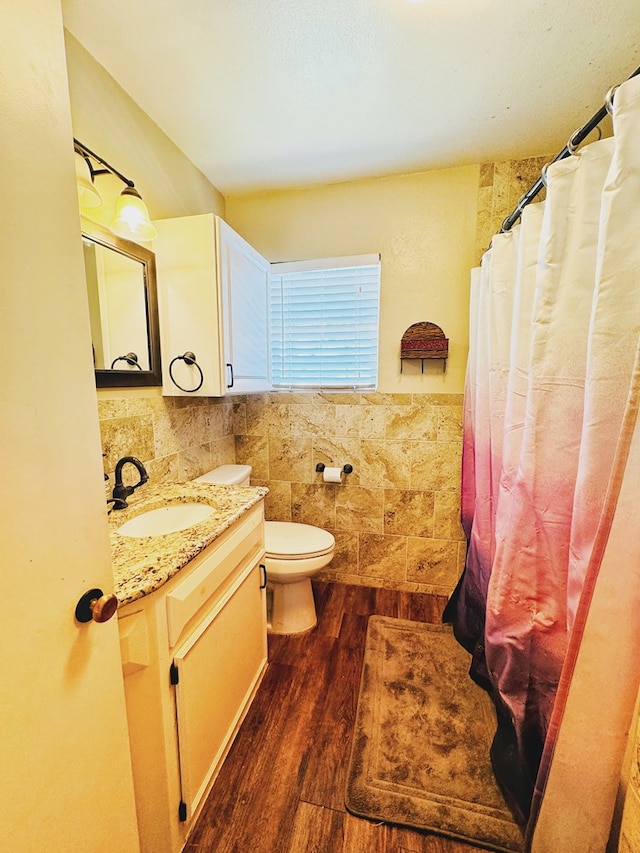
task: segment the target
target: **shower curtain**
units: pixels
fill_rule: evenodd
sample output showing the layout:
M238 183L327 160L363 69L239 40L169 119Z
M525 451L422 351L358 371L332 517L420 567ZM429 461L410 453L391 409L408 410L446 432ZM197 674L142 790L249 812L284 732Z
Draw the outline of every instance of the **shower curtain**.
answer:
M458 639L472 655L470 675L489 691L497 708L497 730L491 757L498 780L527 834L530 849L550 852L604 850L612 816L626 722L630 721L640 676L632 643L640 639L640 614L622 624L616 614L629 614L630 601L640 606L640 468L624 468L633 443L637 389L636 354L640 340L640 78L635 77L616 89L613 110L614 137L594 143L547 168L547 201L526 207L518 227L494 238L479 270L472 273L470 347L465 393L463 446L462 521L468 541L466 569L444 612ZM589 710L607 690L614 671L617 694L609 698L610 729L586 728ZM590 803L579 792L595 778ZM584 846L576 845L576 832L586 833ZM569 826L566 847L557 833ZM627 530L620 522L637 516ZM598 748L584 750L585 739Z

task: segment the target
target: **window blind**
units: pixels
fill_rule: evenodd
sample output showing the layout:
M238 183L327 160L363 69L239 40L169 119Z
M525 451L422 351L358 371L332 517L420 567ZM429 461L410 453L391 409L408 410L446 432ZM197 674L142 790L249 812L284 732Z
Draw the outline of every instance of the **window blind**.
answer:
M374 390L377 384L380 273L380 258L376 255L271 265L270 287L271 381L275 389L302 389L309 388Z

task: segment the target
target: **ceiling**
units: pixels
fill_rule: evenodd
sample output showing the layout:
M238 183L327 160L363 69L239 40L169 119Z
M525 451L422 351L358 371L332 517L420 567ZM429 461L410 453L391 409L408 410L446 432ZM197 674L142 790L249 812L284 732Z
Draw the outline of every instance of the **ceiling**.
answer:
M629 76L640 64L640 0L432 0L178 0L62 0L66 27L223 194L324 183L558 152L570 135L602 105L607 89Z

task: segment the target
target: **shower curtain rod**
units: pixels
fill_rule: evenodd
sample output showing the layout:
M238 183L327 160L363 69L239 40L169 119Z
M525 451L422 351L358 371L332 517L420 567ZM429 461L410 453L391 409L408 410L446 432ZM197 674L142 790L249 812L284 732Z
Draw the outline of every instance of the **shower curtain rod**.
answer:
M579 145L599 124L605 117L608 111L609 101L613 101L614 88L609 91L604 105L580 128L573 133L564 147L543 169L542 175L520 198L514 210L504 220L500 229L500 234L509 231L521 216L523 210L545 186L544 171L548 166L573 154ZM639 67L626 79L631 79L640 73Z

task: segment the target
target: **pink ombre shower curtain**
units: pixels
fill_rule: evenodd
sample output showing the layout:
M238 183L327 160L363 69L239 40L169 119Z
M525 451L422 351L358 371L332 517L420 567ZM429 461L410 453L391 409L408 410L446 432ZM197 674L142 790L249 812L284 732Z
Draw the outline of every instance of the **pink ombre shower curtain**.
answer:
M534 805L528 835L531 849L553 853L576 850L605 851L586 840L594 824L583 815L585 847L572 841L559 842L558 825L566 823L566 812L547 801L552 787L556 801L569 798L577 811L590 807L578 793L581 777L573 776L574 791L565 785L581 737L599 742L598 757L607 772L598 775L600 836L611 817L620 757L620 723L630 718L640 673L629 651L638 629L611 621L617 607L598 594L599 583L621 601L618 610L628 612L627 596L640 601L640 523L626 560L619 519L633 515L636 507L621 506L619 499L634 477L640 522L640 468L632 472L623 467L633 434L637 376L634 368L640 335L640 77L620 85L614 99L614 138L595 142L547 169L547 201L524 210L519 232L495 237L472 289L472 345L465 393L462 497L463 523L469 542L465 571L444 615L472 656L471 676L490 690L499 720L491 756L498 779L523 826L529 820L532 797ZM606 643L623 648L628 681L610 701L624 710L610 713L614 733L599 740L595 731L581 731L582 710L567 714L572 695L586 700L587 689L607 691L607 668L595 672L583 653L590 624L601 645L589 639L599 663L607 660ZM609 622L593 627L593 601ZM621 668L619 658L610 656L610 670ZM616 530L620 541L613 546L610 531ZM617 569L619 587L610 582ZM563 744L561 763L555 746Z
M472 653L474 662L470 671L475 680L484 686L488 686L483 643L479 641L484 632L484 615L488 583L494 556L494 531L500 469L507 382L509 366L509 346L513 295L511 284L515 266L518 227L513 232L494 239L494 246L483 256L481 269L472 272L470 315L470 355L467 367L465 402L465 430L463 444L463 465L462 524L469 540L467 562L474 569L466 573L466 583L459 585L457 606L468 618L455 621L456 635L460 643ZM454 606L452 602L447 610L450 614Z
M525 416L515 477L500 491L496 523L496 548L488 594L485 639L487 665L499 697L500 738L493 753L495 765L514 753L520 758L516 769L509 764L500 770L517 780L519 804L524 816L531 797L556 686L566 649L566 587L570 530L581 433L589 320L593 298L601 196L612 153L612 139L590 145L576 156L552 165L548 171L548 188L538 253Z

